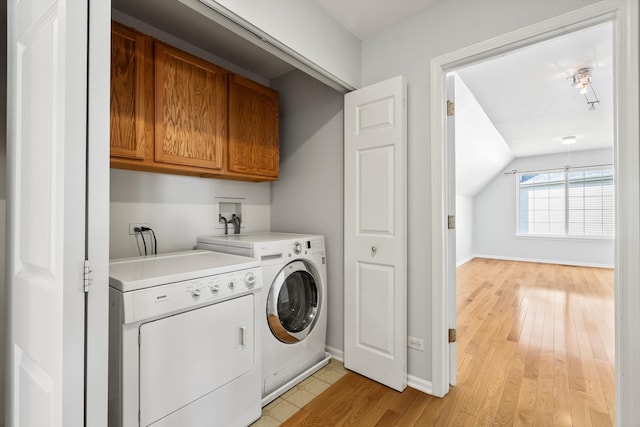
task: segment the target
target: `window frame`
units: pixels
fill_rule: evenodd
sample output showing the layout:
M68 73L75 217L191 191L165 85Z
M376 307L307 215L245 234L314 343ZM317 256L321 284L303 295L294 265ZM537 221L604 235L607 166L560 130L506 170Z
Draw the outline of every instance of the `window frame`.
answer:
M615 196L615 173L613 164L604 164L600 165L573 167L567 166L559 168L519 171L515 170L512 172L516 176L515 185L515 201L516 209L515 226L516 230L515 234L516 238L533 239L582 240L607 240L611 241L615 239L615 198L612 204L614 221L613 224L614 229L612 234L608 235L573 235L569 234L569 173L572 171L603 170L611 170L611 175L613 182L613 193ZM521 209L520 192L520 180L522 175L541 174L547 173L560 173L564 174L563 186L564 196L564 234L544 234L522 233L520 230L520 213Z

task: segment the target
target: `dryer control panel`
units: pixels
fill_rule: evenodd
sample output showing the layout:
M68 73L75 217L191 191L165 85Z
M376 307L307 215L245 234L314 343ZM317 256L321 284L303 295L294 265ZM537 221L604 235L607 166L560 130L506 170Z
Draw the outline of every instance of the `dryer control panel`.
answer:
M126 324L186 310L227 300L250 293L257 292L262 286L262 274L260 268L247 269L157 286L149 288L122 293L123 315L122 323Z

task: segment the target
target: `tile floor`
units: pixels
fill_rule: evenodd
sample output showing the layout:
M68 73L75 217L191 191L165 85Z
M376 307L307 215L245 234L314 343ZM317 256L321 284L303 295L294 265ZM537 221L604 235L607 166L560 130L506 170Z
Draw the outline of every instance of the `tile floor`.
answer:
M344 368L342 362L332 359L327 365L281 396L262 409L262 417L250 426L252 427L274 427L279 426L296 412L337 381L347 372Z

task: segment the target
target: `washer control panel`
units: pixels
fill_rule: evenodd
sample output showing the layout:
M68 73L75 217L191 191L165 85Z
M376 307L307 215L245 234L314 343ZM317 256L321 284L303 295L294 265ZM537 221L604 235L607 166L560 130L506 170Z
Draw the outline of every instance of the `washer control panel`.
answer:
M151 318L218 302L256 291L262 287L261 269L259 267L162 285L144 289L122 293L124 312L123 323L131 323Z
M322 238L312 237L313 238L302 240L296 240L286 243L285 244L287 254L287 258L291 258L293 256L324 256L324 243Z

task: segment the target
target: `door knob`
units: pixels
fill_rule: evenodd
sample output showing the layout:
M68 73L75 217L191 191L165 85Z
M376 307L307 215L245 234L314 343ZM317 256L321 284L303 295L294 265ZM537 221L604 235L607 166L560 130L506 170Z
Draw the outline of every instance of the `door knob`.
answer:
M372 246L371 249L372 252L375 253L377 252L377 248L376 246Z

